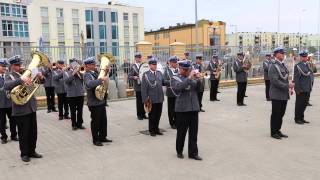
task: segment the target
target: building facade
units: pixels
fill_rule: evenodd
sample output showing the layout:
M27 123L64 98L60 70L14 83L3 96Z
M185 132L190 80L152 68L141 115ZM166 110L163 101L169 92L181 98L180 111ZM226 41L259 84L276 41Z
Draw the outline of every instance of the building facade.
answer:
M62 0L5 0L7 3L1 3L1 14L0 19L3 24L1 27L8 28L4 30L0 29L2 33L0 37L7 35L6 39L2 40L0 47L5 45L14 46L16 42L27 43L23 45L40 46L55 59L60 58L68 58L72 56L76 57L83 58L82 54L89 56L104 52L109 52L118 57L124 53L128 56L133 53L128 49L136 43L144 39L144 9L141 7L135 7L117 3L111 2L104 4L77 2ZM18 6L21 12L18 17L15 13ZM18 32L14 29L16 22L18 26ZM13 25L5 25L9 22ZM22 25L23 29L19 29Z
M145 40L152 43L155 46L168 46L172 43L177 42L181 42L189 46L194 46L196 43L196 24L181 24L179 23L175 26L171 26L168 28L161 28L158 30L145 32ZM198 44L201 46L220 46L225 44L225 37L226 23L221 21L200 20L198 23Z
M239 33L235 33L229 34L227 36L227 45L229 46L244 47L260 47L273 48L279 45L281 45L285 47L294 47L298 48L300 47L304 47L308 45L308 39L309 35L307 34L291 33L284 33L262 32L237 32Z
M28 1L18 1L19 3L15 0L2 0L0 3L0 24L1 22L0 31L0 57L3 57L7 55L16 54L21 53L20 49L14 48L13 47L29 46L30 38L28 18L27 8L28 4Z

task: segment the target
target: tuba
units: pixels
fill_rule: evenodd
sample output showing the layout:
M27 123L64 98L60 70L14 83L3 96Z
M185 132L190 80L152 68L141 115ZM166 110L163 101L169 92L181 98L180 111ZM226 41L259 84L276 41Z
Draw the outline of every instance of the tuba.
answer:
M40 78L36 77L32 79L32 84L27 86L28 85L19 85L12 89L10 93L10 96L12 100L15 104L22 105L26 104L31 98L39 87L40 85ZM45 66L48 67L50 63L48 57L44 54L38 51L34 51L31 55L32 56L32 60L28 67L24 72L21 77L31 77L32 73L32 70L41 66Z
M115 62L115 58L110 54L101 54L98 57L99 62L100 60L100 71L98 77L98 79L102 77L104 77L108 75L109 73L109 68L110 64ZM104 100L106 93L108 89L108 87L109 81L103 81L103 83L101 85L97 86L95 90L95 94L96 98L100 100Z

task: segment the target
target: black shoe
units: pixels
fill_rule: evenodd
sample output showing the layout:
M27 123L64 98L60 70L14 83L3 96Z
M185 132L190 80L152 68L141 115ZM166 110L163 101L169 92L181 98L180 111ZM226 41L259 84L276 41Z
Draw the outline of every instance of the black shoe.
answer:
M201 109L200 108L200 112L205 112L205 110Z
M184 155L182 154L177 154L177 157L181 159L185 158L184 157Z
M268 101L271 101L271 99L269 98L265 99Z
M279 132L278 135L283 138L287 138L289 137L281 132Z
M159 131L158 132L157 130L156 135L162 135L164 134Z
M72 119L67 115L63 117L65 118L63 119Z
M95 142L92 143L96 146L103 146L103 144L99 141Z
M198 160L201 161L202 159L200 156L196 155L194 156L189 156L190 159Z
M173 129L177 129L178 128L174 125L171 125L172 130Z
M82 126L78 126L77 128L82 130L87 129L85 127L81 125Z
M219 91L217 91L217 93L222 93Z
M40 158L44 157L40 154L36 152L34 153L29 157L36 158Z
M304 123L304 122L300 120L296 120L295 123L301 125L305 124Z
M248 106L246 104L242 103L236 105L240 106Z
M155 132L150 132L150 136L154 136L152 137L156 136L156 133Z
M102 139L101 142L109 143L114 142L112 140L105 138L106 139Z
M271 137L277 139L281 139L282 137L278 134L272 134Z
M148 117L144 115L143 118L144 119L148 119Z
M143 120L143 117L138 117L138 120Z
M110 106L106 103L105 106L108 107Z
M59 116L59 120L63 120L63 117L61 116Z
M11 137L11 140L14 141L18 141L20 140L16 137Z
M51 110L53 111L51 112L58 112L55 108Z
M52 111L51 110L47 110L47 113L51 113Z
M78 129L78 128L74 126L75 127L72 127L73 132L74 131Z
M1 143L4 144L6 144L8 142L7 139L1 139Z
M215 99L214 101L221 101L219 99Z
M307 102L307 106L312 106L312 104L308 103Z
M25 162L30 162L30 157L28 156L23 156L22 155L21 160Z
M304 123L311 123L309 121L303 120L301 121Z
M248 97L246 94L244 97Z

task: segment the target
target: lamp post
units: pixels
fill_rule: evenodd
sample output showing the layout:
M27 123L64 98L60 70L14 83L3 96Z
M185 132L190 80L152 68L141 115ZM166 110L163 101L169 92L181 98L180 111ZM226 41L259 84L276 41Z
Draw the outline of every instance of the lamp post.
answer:
M280 35L279 37L280 29L280 7L281 3L280 5L280 0L278 0L278 9L277 24L277 46L281 45L280 44Z
M197 0L195 0L195 25L196 27L195 32L196 30L195 34L196 38L195 37L196 48L196 52L200 51L199 50L198 41L198 20L197 5Z
M318 34L317 41L318 50L317 57L318 63L320 59L319 60L320 56L320 0L319 0L318 15L318 19L317 34Z
M234 27L235 28L234 33L235 31L235 47L239 46L238 45L238 26L236 25L230 25L230 27Z
M301 33L301 23L302 15L305 11L306 13L306 9L302 9L299 14L299 32L298 30L299 38L299 53L301 50L301 42L302 38Z

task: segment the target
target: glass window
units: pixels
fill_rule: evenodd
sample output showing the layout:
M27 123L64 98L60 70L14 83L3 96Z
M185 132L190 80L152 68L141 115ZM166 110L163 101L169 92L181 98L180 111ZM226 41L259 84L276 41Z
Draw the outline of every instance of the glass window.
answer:
M112 42L112 55L114 56L118 56L119 49L118 42Z
M72 18L79 18L79 10L77 9L72 9Z
M118 27L114 25L112 27L112 39L118 39Z
M63 16L63 9L62 8L58 8L56 9L57 17L58 18L62 18Z
M50 37L49 32L49 24L47 23L42 23L42 36L47 39L49 39L49 35Z
M118 12L111 12L111 22L113 23L117 23L118 21L118 17L116 16L118 16L117 13Z
M26 6L22 6L22 13L23 17L25 17L26 19L27 15L27 7Z
M85 17L87 22L92 22L93 20L93 14L92 10L85 10Z
M105 11L99 11L99 22L106 22L106 16Z
M73 35L74 37L78 37L80 35L79 32L79 24L73 24Z
M133 13L133 26L138 26L139 22L138 21L138 14L137 13Z
M139 28L137 27L133 27L133 32L134 42L138 42L139 40Z
M59 49L59 58L61 59L65 59L66 51L65 47L65 43L64 42L60 42L58 43Z
M1 15L6 16L10 16L10 8L9 4L5 3L0 3L0 7Z
M12 37L13 35L13 22L11 21L3 20L2 22L2 26L3 36L5 36Z
M100 42L100 53L106 53L107 51L107 43L105 42Z
M128 21L128 13L123 13L123 19L124 21Z
M104 25L99 25L99 38L102 39L106 39L106 26Z
M86 31L87 39L93 39L94 37L93 25L86 25Z
M58 36L60 37L64 37L64 23L58 23Z
M48 7L41 7L41 17L48 17Z

